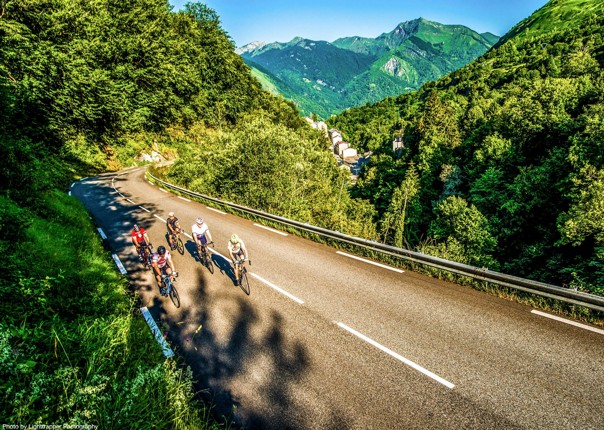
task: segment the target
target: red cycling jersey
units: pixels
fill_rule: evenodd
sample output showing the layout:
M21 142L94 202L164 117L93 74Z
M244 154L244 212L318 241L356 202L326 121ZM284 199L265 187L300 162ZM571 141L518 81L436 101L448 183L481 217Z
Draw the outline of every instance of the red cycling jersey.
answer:
M144 229L145 228L140 228L138 232L137 232L134 230L132 230L131 235L132 233L132 238L136 239L136 241L140 244L144 243L144 237L146 233Z

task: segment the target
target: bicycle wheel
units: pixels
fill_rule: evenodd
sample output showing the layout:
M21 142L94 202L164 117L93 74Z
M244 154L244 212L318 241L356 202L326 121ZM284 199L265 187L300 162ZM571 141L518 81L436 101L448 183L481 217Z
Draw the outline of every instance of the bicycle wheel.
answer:
M178 236L176 244L176 247L178 251L181 255L184 255L185 250L184 245L182 239Z
M142 263L145 269L149 269L151 267L150 260L150 253L149 248L145 246L142 251L141 255L143 260Z
M240 287L247 295L250 295L250 288L248 279L247 275L247 271L243 267L242 269Z
M180 300L178 292L174 284L172 284L170 291L169 296L173 304L178 308L180 307Z
M214 272L214 265L212 261L211 257L207 251L203 254L204 264L213 275Z

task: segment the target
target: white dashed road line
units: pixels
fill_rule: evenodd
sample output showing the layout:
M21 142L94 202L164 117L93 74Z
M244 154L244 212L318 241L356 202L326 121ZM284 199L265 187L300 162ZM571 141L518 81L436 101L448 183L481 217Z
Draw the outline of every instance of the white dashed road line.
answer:
M112 258L113 258L121 274L123 275L127 274L127 272L120 260L118 256L116 254L112 254Z
M248 272L250 275L259 280L270 287L300 304L302 304L305 302L300 299L296 297L284 290L268 281L258 275L254 273Z
M153 186L154 184L150 181L148 181L149 184Z
M338 322L337 325L363 340L367 342L386 353L407 365L427 376L442 384L451 389L456 386L437 375L433 373L413 362L405 358L393 351L351 328L340 322Z
M566 319L549 314L536 310L532 310L531 313L548 318L574 326L600 334L604 335L604 330L599 329Z
M139 206L140 209L142 209L148 213L152 212L151 211L142 206Z
M107 239L107 236L106 235L102 229L103 228L97 228L97 230L99 233L102 239L105 240Z
M285 233L280 231L260 224L254 223L254 226L256 226L281 235L284 236L288 236L288 233Z
M154 217L155 217L163 222L166 222L164 219L159 216L155 214L154 213Z
M191 202L192 201L188 199L181 196L177 196L178 198L187 202Z
M167 193L168 193L168 191L162 188L159 188L162 192Z
M351 258L386 269L397 272L398 273L404 273L404 270L403 270L389 266L372 261L353 255L349 254L339 251L335 252L340 255L342 255Z
M135 204L135 202L128 198L126 198L126 202L127 201L132 204Z
M206 208L213 211L221 214L226 215L226 212L224 212L214 208L206 206Z
M153 318L147 307L141 307L140 310L152 333L158 343L162 349L165 357L169 358L174 356L174 353L167 342L157 324Z

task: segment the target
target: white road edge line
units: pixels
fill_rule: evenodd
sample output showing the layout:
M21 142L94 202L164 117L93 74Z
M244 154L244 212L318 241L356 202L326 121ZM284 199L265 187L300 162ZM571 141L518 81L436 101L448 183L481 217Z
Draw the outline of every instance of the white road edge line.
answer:
M121 274L123 275L127 274L127 272L120 260L118 256L116 254L112 254L112 258L113 258Z
M167 342L149 311L147 307L143 307L139 309L152 332L152 333L157 342L162 349L163 354L167 358L173 357L174 353Z
M140 206L138 207L149 213L151 212L151 211L142 206Z
M135 202L128 198L126 198L126 201L130 202L131 204L135 204Z
M181 196L177 196L178 198L183 200L187 202L191 202L192 201L188 199Z
M190 239L192 239L192 236L189 234L185 232L183 232L184 235Z
M280 288L268 281L264 279L258 275L254 273L248 272L250 275L264 283L270 287L281 293L286 296L300 304L304 304L304 301L296 297L284 290Z
M155 217L162 221L162 222L166 222L164 219L159 216L155 214L154 213L154 217Z
M103 228L97 228L97 232L98 231L100 235L103 240L107 239L107 236L106 235L102 229Z
M339 251L335 252L341 255L361 261L370 264L383 268L400 273L404 273L404 270L403 270L389 266L382 264L369 260L353 255L349 254Z
M548 318L574 326L600 334L604 335L604 330L599 329L569 320L549 314L536 310L532 310L531 313Z
M254 223L254 226L256 226L281 235L284 236L288 236L288 233L285 233L275 229L265 226L260 224Z
M451 389L452 389L456 386L437 375L433 373L413 362L407 359L360 333L340 322L337 322L337 325L363 340L367 342L395 358L427 376L442 384Z
M74 188L73 187L76 183L77 182L73 182L70 186L70 188Z
M69 196L71 196L71 190L69 190L68 193Z
M206 208L213 211L221 214L226 215L226 212L224 212L214 208L206 206Z

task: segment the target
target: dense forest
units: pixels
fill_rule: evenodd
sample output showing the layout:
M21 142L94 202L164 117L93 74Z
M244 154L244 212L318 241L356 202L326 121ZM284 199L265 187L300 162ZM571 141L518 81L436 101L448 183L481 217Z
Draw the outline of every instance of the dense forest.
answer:
M379 240L464 263L600 294L604 292L604 1L555 0L518 25L486 54L466 67L435 82L426 83L419 91L347 111L327 122L341 130L345 139L362 149L374 151L371 161L351 191L352 197L369 200L375 208ZM395 137L403 138L404 148L393 151L392 142Z

